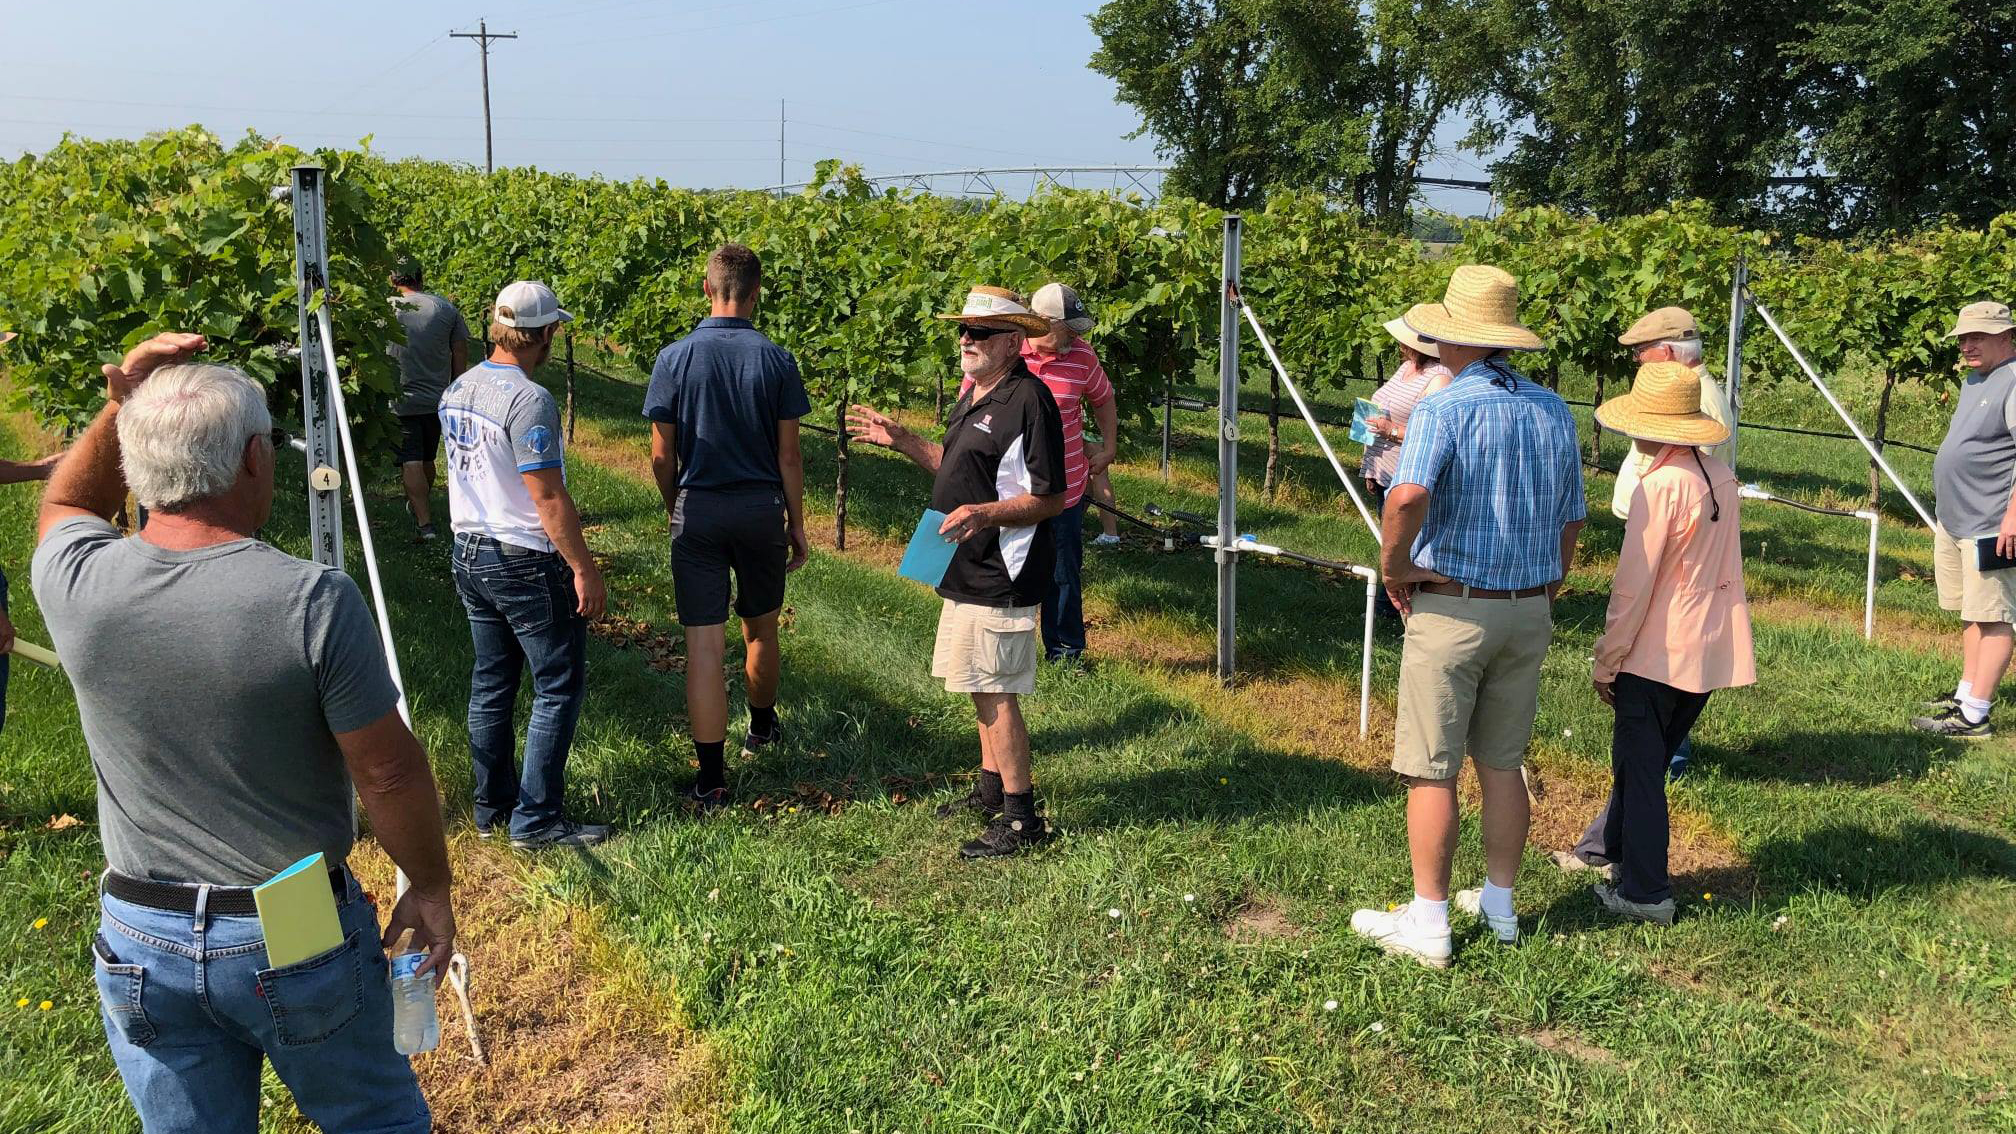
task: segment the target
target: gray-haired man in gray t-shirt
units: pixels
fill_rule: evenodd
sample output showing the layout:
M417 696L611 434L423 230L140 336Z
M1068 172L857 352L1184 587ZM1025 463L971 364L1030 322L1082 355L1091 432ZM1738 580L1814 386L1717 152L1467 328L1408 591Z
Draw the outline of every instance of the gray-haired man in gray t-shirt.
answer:
M393 1048L385 946L410 930L428 969L446 965L455 935L439 806L427 757L395 708L398 696L358 588L339 571L293 558L253 538L272 510L274 453L264 391L235 369L179 364L204 346L201 336L162 334L106 369L108 402L52 475L41 507L33 589L75 690L98 786L98 813L108 862L94 952L108 1045L147 1130L250 1129L257 1119L260 1057L271 1063L308 1117L324 1130L426 1132L430 1119L409 1064ZM294 963L271 964L250 888L319 851L328 865L342 943ZM343 864L354 836L353 782L381 846L412 881L381 932L374 907ZM143 533L124 538L109 521L129 489L151 515Z
M1929 715L1912 719L1912 727L1965 740L1993 736L1989 718L1995 694L2012 656L2012 622L2016 622L2016 567L1981 569L1980 557L1985 551L2004 558L2016 556L2016 340L2016 325L2006 304L1979 301L1962 309L1948 337L1957 338L1960 358L1972 371L1957 391L1953 418L1935 459L1935 573L1941 608L1957 612L1965 624L1962 641L1963 670L1957 688L1923 703Z

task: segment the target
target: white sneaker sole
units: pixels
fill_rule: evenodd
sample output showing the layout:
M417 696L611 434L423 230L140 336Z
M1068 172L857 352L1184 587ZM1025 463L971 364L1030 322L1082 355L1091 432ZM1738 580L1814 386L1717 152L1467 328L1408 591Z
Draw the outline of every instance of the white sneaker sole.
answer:
M1411 946L1397 936L1370 932L1354 924L1350 927L1355 934L1377 945L1388 954L1409 958L1426 967L1437 969L1448 969L1452 959L1449 953L1429 953Z
M1481 908L1482 890L1473 888L1456 892L1453 903L1458 909L1483 921L1499 943L1505 945L1517 944L1520 934L1516 915L1510 919L1499 918L1486 915ZM1503 924L1507 919L1511 923L1509 927Z

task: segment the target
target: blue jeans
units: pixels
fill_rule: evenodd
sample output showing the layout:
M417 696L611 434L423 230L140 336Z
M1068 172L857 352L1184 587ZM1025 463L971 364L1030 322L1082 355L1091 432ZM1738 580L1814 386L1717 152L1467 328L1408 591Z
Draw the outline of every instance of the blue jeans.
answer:
M394 1050L388 972L375 909L351 878L338 915L346 942L334 951L282 968L269 970L258 917L163 911L102 895L99 940L114 959L108 962L95 945L93 964L107 1040L122 1079L147 1134L253 1134L258 1124L262 1055L291 1091L302 1113L330 1134L425 1134L432 1119L408 1060Z
M475 818L480 827L489 828L508 818L510 835L517 837L538 833L563 818L565 765L585 695L587 621L577 613L572 571L557 554L515 547L472 533L456 534L453 573L470 622L475 654L467 719L474 776ZM534 696L525 741L522 779L516 763L515 707L523 671L530 667Z
M1087 505L1082 498L1079 502L1048 520L1055 551L1053 573L1041 607L1041 633L1047 657L1051 661L1078 657L1086 646L1082 606L1083 523Z

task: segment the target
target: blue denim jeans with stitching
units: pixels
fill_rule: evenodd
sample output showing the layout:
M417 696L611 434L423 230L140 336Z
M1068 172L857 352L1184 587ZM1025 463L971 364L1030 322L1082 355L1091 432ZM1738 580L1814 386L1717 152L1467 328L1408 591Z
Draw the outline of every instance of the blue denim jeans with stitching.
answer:
M1083 521L1088 505L1082 500L1046 521L1052 533L1055 555L1052 576L1041 607L1040 629L1047 659L1053 661L1075 658L1082 654L1086 646L1082 606Z
M454 539L453 574L470 622L475 655L467 720L474 777L475 819L480 827L490 828L508 819L509 833L516 838L537 833L563 818L565 767L585 695L587 621L578 614L572 571L557 554L515 547L487 537L459 532ZM529 668L533 684L532 708L525 738L522 777L516 762L515 708L522 675Z
M336 949L282 968L269 969L258 916L222 916L206 912L207 887L196 887L199 913L170 912L101 895L101 924L92 957L102 1019L112 1055L146 1134L254 1134L258 1125L262 1058L269 1061L305 1116L329 1134L426 1134L432 1119L408 1059L394 1051L388 973L376 911L352 878L338 912L345 942Z

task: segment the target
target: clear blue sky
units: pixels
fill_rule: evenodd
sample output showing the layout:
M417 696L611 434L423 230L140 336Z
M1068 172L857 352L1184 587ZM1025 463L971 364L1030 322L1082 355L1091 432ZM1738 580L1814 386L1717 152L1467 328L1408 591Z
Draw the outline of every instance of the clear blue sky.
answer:
M0 71L0 157L46 149L66 131L109 138L198 121L229 139L249 127L305 146L350 145L369 133L380 153L483 163L478 47L446 33L488 27L521 36L491 46L491 88L498 163L628 178L646 176L694 187L760 187L777 182L779 99L785 104L785 180L804 180L817 160L835 156L881 174L982 166L1156 164L1152 141L1127 137L1137 123L1108 80L1085 67L1098 42L1085 24L1094 0L1035 0L993 6L954 0L564 0L541 4L502 0L492 7L363 0L340 4L87 1L9 6ZM1457 211L1482 211L1480 194L1435 193L1430 203ZM1451 154L1428 171L1477 178L1474 156Z

